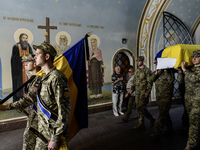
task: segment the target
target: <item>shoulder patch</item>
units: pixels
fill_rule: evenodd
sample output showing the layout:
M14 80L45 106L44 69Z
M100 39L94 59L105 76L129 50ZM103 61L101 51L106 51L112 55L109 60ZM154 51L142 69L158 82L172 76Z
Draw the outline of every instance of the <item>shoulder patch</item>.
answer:
M64 88L64 96L67 100L69 96L69 91L67 86L65 87Z

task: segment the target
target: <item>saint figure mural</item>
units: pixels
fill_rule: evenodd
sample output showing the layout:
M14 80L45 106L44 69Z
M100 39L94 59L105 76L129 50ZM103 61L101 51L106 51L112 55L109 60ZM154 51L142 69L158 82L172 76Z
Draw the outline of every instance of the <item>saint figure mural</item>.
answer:
M56 43L59 45L55 47L54 45L54 49L55 48L57 52L57 56L58 56L64 52L71 47L68 45L71 43L71 39L70 35L66 32L64 31L59 32L56 36Z
M101 98L102 96L102 88L104 81L104 67L105 69L103 62L102 54L101 50L97 48L99 46L100 42L99 37L95 35L91 35L89 39L90 50L89 51L89 59L90 60L86 61L87 79L87 84L90 91L89 97L92 99L97 98Z
M28 76L27 75L24 67L22 64L22 57L25 55L33 54L32 48L30 46L28 42L29 35L24 32L22 32L19 34L20 31L26 31L26 29L22 29L22 30L19 29L15 34L15 39L18 34L19 42L14 45L12 49L11 62L11 67L12 81L12 85L13 91L15 90L25 82L28 80ZM23 97L24 94L23 89L22 89L13 96L13 100L14 102L18 100Z

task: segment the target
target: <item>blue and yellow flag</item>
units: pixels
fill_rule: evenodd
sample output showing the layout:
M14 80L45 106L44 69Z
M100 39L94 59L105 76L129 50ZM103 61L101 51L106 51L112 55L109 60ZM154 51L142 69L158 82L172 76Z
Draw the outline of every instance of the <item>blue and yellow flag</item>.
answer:
M193 53L193 51L198 50L200 49L200 45L181 44L177 44L177 45L170 46L166 48L161 50L157 53L156 58L173 58L177 60L175 65L174 68L181 67L182 63L182 61L184 61L188 63L188 66L192 65L192 61L191 57Z
M71 48L64 52L60 55L54 60L54 66L59 70L64 73L68 80L69 90L70 88L71 109L69 121L69 137L68 141L77 133L83 128L87 128L88 126L88 113L87 92L86 75L85 60L84 41L84 37L74 45ZM36 74L42 76L43 73L41 71Z

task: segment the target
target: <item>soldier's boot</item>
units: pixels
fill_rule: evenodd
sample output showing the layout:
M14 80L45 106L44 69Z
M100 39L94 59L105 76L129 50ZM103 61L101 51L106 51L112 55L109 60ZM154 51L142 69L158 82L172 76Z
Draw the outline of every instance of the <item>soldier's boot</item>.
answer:
M152 128L154 126L156 119L152 117L150 120L150 128Z
M134 129L145 129L146 128L144 124L145 123L139 123L138 125L134 126Z

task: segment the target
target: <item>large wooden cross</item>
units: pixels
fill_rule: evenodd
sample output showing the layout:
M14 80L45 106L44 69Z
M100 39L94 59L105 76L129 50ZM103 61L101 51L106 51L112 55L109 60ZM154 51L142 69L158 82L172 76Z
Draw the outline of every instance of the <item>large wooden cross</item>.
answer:
M46 38L46 42L50 43L50 29L57 29L57 26L50 26L50 21L48 17L46 17L46 26L38 25L38 29L46 29L47 35L45 36Z

